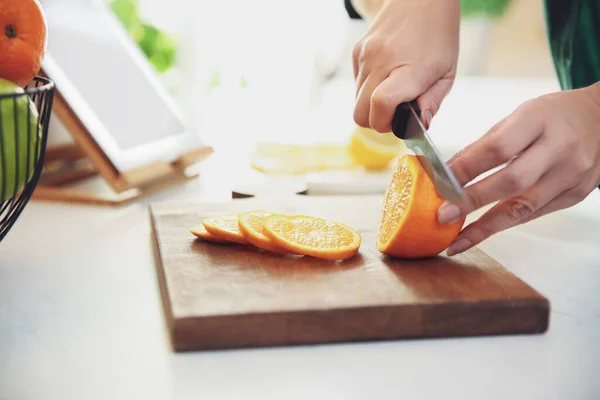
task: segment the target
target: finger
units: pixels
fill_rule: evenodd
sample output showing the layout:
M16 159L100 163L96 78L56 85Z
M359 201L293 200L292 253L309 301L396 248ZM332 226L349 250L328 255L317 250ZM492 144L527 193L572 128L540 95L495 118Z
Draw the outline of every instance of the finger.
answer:
M551 201L546 204L527 218L521 221L520 225L534 220L551 213L568 208L578 203L585 196L581 194L589 193L589 191L585 191L586 187L584 183L580 183L579 185L572 187L560 193Z
M396 69L375 89L370 99L370 114L369 122L371 127L377 131L383 133L391 131L391 124L395 110L399 104L414 100L427 89L422 83L411 67L404 66Z
M370 128L371 99L373 92L385 77L381 75L371 74L366 79L364 83L360 88L354 111L354 121L360 126Z
M527 223L546 215L564 209L568 208L574 205L578 202L577 198L573 196L570 196L565 193L556 198L546 205L532 214L529 218L524 219L520 221L519 225Z
M529 212L529 205L522 203L520 199L512 198L496 205L483 215L476 221L466 227L449 247L447 251L447 256L453 256L461 253L477 245L496 233L501 232L519 223L521 215Z
M544 174L561 161L563 153L557 144L547 139L539 139L528 149L507 166L476 183L464 189L466 199L460 202L453 204L446 202L439 208L439 221L443 224L453 222L486 205L518 194L526 190L538 182Z
M577 168L573 169L568 167L561 167L560 174L556 178L556 182L564 184L558 187L565 189L553 199L534 213L528 218L521 222L524 223L534 220L546 215L575 205L585 198L598 187L598 182L588 179L581 179L579 174Z
M447 160L447 164L451 167L451 165L459 158L457 157L462 157L466 151L470 151L470 150L474 143L471 143L464 148L459 150L458 152L454 154L451 158ZM498 130L504 124L508 117L505 117L490 128L480 139L480 140L483 138L492 134Z
M359 64L357 68L358 68L358 70L356 78L356 96L358 97L362 88L370 74L371 69L365 64ZM382 81L384 77L382 75Z
M419 96L417 100L417 104L421 110L421 119L426 128L429 129L433 118L439 110L441 104L453 86L453 79L440 79L424 93Z
M538 183L517 196L512 197L499 203L485 213L477 220L464 229L450 246L447 253L450 256L463 252L487 239L492 235L520 224L534 217L543 211L562 206L569 203L561 199L571 185L565 182L569 182L568 173L560 166L556 166L542 177Z
M535 185L524 194L529 198L539 198L546 199L531 215L521 220L520 223L526 223L547 214L576 204L578 200L578 195L583 184L578 178L577 174L573 174L571 170L562 165L558 165L541 180L539 185Z
M539 114L521 112L514 113L491 133L485 135L470 145L459 156L455 158L449 166L460 184L464 185L480 175L509 161L516 155L522 152L538 138L543 133L543 120Z
M359 59L361 50L361 46L360 42L357 42L354 47L352 52L353 68L353 72L355 81L357 81L357 79L359 71Z

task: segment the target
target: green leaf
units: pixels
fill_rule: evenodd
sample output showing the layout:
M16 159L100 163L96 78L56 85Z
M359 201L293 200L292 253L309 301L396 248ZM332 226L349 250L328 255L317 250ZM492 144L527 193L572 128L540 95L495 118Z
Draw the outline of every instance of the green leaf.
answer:
M120 21L128 31L134 30L140 22L139 17L139 4L137 0L112 0L110 4L113 11Z
M143 30L143 36L139 43L140 46L144 52L159 72L164 72L173 66L175 61L175 45L173 40L167 35L154 26L147 24L142 24Z
M111 8L119 20L127 30L133 39L139 46L142 51L158 72L164 72L171 68L175 63L176 51L176 46L174 40L169 36L154 26L143 21L139 17L139 0L111 0Z
M463 17L468 17L478 15L484 15L495 19L501 17L506 11L512 0L460 0L461 8L461 13Z

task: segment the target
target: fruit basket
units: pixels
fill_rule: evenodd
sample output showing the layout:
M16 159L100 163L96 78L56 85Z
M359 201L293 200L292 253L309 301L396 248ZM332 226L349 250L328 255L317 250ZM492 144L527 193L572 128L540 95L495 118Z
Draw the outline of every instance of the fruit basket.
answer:
M7 86L6 81L0 82L4 85L0 91L0 241L2 241L16 221L32 196L40 177L44 163L48 129L53 101L55 84L50 80L43 77L35 77L31 83L24 89Z

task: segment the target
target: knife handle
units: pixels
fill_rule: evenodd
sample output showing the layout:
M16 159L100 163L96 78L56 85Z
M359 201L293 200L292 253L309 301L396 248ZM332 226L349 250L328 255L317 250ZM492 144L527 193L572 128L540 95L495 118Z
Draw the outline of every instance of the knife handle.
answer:
M401 139L405 139L406 127L408 120L410 112L409 103L402 103L397 106L394 114L392 122L392 131L397 137ZM410 102L413 107L419 119L421 115L421 111L417 104L418 103L414 100Z

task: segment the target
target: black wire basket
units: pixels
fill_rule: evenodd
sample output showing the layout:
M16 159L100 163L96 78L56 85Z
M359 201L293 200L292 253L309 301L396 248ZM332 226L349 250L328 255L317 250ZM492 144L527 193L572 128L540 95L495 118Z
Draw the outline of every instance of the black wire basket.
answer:
M46 147L48 127L53 103L55 84L50 80L43 77L36 77L22 92L16 93L4 94L0 91L0 241L2 241L16 221L29 201L38 183L43 167Z

